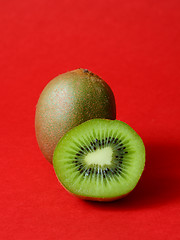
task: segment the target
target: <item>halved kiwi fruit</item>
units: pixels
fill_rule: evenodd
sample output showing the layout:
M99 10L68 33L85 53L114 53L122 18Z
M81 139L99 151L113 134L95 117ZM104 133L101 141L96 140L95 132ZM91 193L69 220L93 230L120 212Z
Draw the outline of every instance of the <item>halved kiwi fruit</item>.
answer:
M140 178L144 168L145 160L145 148L142 140L138 134L129 126L125 123L117 120L94 119L85 122L69 131L58 143L54 151L53 164L55 172L59 180L68 191L77 196L84 199L102 201L111 201L123 197L133 190Z

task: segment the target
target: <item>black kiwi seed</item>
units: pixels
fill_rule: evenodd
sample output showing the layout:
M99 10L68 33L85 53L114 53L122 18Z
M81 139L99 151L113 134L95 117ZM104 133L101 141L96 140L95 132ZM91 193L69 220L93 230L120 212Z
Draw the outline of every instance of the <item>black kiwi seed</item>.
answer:
M110 169L110 171L114 176L114 172L113 169Z
M122 170L118 168L116 172L118 173L116 174L121 174Z
M120 150L118 151L123 150L123 148L119 148L116 150Z
M93 146L92 144L93 147L96 146L96 142L93 142Z
M86 169L84 173L84 177L86 175L87 176L88 175L89 177L90 173L90 169Z
M80 167L76 170L80 171L81 170L83 166L81 164Z
M115 143L117 143L118 139L117 137L114 142Z
M103 173L103 177L106 178L106 171L104 169Z
M106 168L106 172L109 174L110 173L110 169L108 168Z
M121 171L119 167L117 168L115 168L115 173L116 175L121 174Z

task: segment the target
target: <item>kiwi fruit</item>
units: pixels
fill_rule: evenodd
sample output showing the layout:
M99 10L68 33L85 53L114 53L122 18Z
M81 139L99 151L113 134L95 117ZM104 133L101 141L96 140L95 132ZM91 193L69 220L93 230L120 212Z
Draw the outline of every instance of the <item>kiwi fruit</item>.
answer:
M44 156L50 163L52 163L53 153L56 145L61 137L72 128L90 119L98 118L115 119L116 117L116 109L114 96L112 91L106 82L96 75L86 69L81 68L67 72L56 77L47 84L40 96L36 107L35 122L35 129L37 141Z
M61 138L55 149L53 159L53 166L57 177L66 190L80 198L88 200L103 201L112 201L124 197L134 189L138 182L144 169L145 161L145 148L142 140L140 137L130 126L123 122L118 120L96 119L87 121L72 129Z

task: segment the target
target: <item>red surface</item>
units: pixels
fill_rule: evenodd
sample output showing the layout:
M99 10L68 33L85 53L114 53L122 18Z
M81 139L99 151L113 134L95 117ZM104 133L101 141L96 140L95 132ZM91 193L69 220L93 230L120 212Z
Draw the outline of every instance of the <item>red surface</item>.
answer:
M88 239L118 239L152 239L175 240L180 239L179 220L180 215L179 168L179 145L180 127L179 121L180 71L180 0L151 0L147 1L139 0L105 0L75 0L44 0L34 1L10 0L0 2L0 100L1 112L0 157L1 161L0 174L0 240L24 239L52 239ZM80 200L72 196L64 190L58 182L52 167L43 157L36 142L34 130L34 123L35 105L44 86L54 77L59 74L80 67L87 68L100 76L110 85L114 92L117 104L117 118L126 122L134 128L143 138L147 152L147 157L145 171L137 187L128 197L113 203L93 203Z

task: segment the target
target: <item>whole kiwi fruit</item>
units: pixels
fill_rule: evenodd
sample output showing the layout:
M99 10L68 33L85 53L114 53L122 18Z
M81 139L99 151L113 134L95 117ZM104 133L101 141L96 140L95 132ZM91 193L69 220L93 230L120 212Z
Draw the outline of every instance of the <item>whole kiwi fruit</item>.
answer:
M75 70L64 73L56 77L47 84L40 96L36 107L35 120L35 129L37 141L41 151L46 159L52 164L53 153L56 145L63 135L76 126L88 120L96 118L112 119L112 120L116 118L116 112L115 99L112 90L105 81L87 69L80 68Z
M82 199L98 201L112 201L123 197L130 193L134 189L138 182L144 169L145 161L145 148L142 140L138 134L128 125L122 121L102 119L92 119L81 124L72 129L61 138L55 149L53 159L53 166L58 179L65 188L67 190L74 195Z

